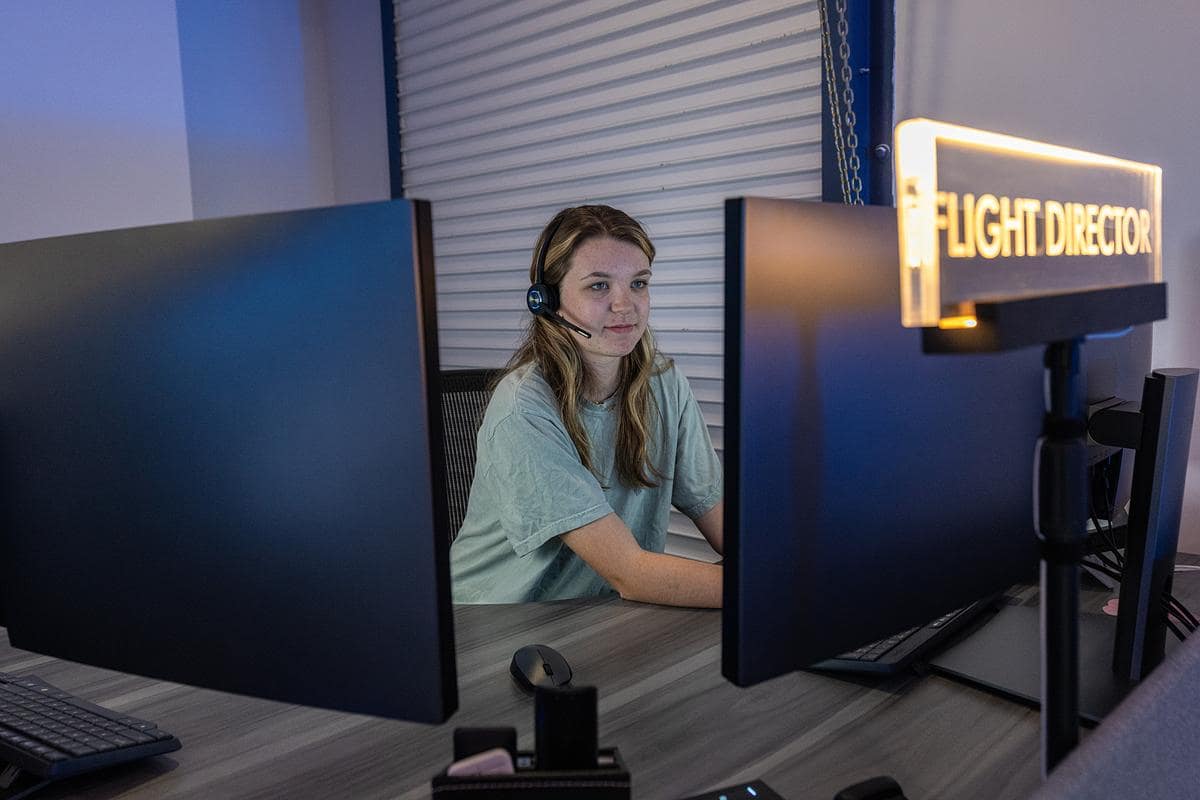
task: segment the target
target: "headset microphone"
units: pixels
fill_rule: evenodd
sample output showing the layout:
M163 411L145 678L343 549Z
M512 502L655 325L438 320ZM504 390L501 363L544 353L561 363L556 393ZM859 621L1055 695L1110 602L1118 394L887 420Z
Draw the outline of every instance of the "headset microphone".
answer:
M535 282L527 291L526 301L529 311L535 315L543 317L554 323L571 330L587 338L591 338L591 333L568 321L558 313L558 295L555 287L545 283L544 272L546 259L551 241L562 221L561 219L549 229L541 247L536 265Z

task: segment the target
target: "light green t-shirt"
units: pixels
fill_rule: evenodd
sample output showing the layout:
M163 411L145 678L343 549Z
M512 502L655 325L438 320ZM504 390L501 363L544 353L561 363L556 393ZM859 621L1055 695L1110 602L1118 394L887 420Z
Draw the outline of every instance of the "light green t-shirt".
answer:
M584 467L562 421L553 393L536 366L525 366L505 375L493 394L477 437L477 462L464 523L450 549L453 593L455 603L507 603L551 600L610 594L614 589L558 537L615 511L645 550L663 552L672 504L693 520L708 511L722 498L722 472L701 413L686 378L672 365L650 381L658 417L648 449L650 459L664 476L655 488L630 489L619 481L615 467L615 440L619 412L614 399L602 406L585 402L580 414L591 445L594 465L602 480Z

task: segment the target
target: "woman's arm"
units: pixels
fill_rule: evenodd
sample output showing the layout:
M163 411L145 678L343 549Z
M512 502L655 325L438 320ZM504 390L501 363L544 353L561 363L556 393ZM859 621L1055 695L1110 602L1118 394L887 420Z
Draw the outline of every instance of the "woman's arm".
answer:
M722 567L685 558L646 551L638 543L624 522L613 512L602 518L562 535L562 540L617 591L623 599L668 605L719 608L722 604Z
M709 544L717 554L723 556L723 498L711 509L693 521Z

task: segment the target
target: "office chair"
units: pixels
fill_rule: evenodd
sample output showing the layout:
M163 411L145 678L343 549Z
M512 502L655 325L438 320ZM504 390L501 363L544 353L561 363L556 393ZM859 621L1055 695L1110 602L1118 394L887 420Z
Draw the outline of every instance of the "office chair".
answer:
M494 369L442 370L442 406L446 471L451 543L457 534L465 517L470 489L474 474L476 455L476 436L489 400L493 381L502 371Z

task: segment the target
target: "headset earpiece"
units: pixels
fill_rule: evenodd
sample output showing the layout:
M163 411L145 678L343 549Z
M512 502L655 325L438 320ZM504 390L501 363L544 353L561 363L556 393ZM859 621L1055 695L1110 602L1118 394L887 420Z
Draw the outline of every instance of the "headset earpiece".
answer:
M571 330L586 338L591 338L591 333L569 322L558 313L559 299L556 287L550 285L545 282L545 264L551 242L562 221L561 217L549 229L542 244L535 267L535 282L527 289L526 301L528 310L536 316L542 316L554 323Z
M531 313L538 316L545 316L552 315L558 307L557 291L553 287L540 282L532 285L528 289L526 298L527 306Z

